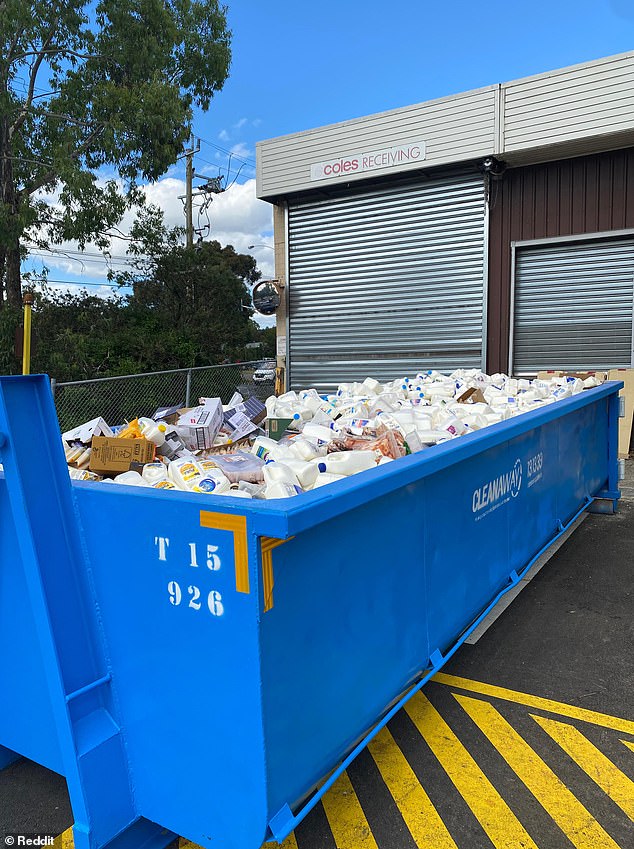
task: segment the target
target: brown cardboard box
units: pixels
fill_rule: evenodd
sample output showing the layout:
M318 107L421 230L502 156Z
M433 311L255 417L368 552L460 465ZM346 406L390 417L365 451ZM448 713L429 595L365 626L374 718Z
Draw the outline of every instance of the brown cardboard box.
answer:
M619 419L618 454L620 458L629 458L632 433L632 428L634 417L634 369L612 369L609 373L609 380L614 381L623 381L624 387L619 394L625 398L625 416Z
M456 399L457 403L465 404L466 403L487 403L482 391L478 388L473 387L468 389Z
M91 471L99 473L121 473L129 470L132 464L145 464L153 461L155 454L155 445L144 438L129 439L113 437L93 437L92 444L92 450L89 467Z

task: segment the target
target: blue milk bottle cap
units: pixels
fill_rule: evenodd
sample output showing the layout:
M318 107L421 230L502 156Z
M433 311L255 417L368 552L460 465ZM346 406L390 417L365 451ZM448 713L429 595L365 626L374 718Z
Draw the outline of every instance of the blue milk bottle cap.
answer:
M327 468L326 464L322 462L321 461L318 465L318 468L321 473L326 472Z

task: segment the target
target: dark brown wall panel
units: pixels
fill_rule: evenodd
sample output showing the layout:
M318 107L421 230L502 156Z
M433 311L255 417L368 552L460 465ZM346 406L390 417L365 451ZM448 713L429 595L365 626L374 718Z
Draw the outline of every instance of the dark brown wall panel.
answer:
M490 215L488 327L487 357L489 373L506 370L508 366L508 346L510 323L511 241L517 241L634 228L634 147L602 154L537 165L509 169L500 182L492 187Z

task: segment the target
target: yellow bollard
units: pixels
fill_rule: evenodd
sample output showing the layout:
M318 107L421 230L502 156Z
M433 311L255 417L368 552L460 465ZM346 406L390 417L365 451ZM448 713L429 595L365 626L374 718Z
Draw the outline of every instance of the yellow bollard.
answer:
M30 375L31 336L31 320L32 306L34 302L34 294L28 291L23 294L24 323L23 348L23 362L22 375Z

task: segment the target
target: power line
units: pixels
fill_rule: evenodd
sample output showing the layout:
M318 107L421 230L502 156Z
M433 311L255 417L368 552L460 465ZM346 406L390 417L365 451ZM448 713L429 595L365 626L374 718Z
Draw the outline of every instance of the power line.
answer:
M120 287L116 284L107 282L103 283L96 283L80 281L54 280L47 279L45 280L32 280L28 282L38 286L44 286L50 284L94 287L102 288L109 287L115 289L124 288L126 287Z
M232 169L226 169L217 163L215 163L205 159L198 154L197 159L202 162L218 169L219 174L232 174L237 177L240 173L240 169L236 171ZM246 164L250 168L254 167L244 163L242 167Z
M205 144L241 162L254 168L256 167L255 161L243 157L214 143L208 141L198 136L195 137L199 138Z

